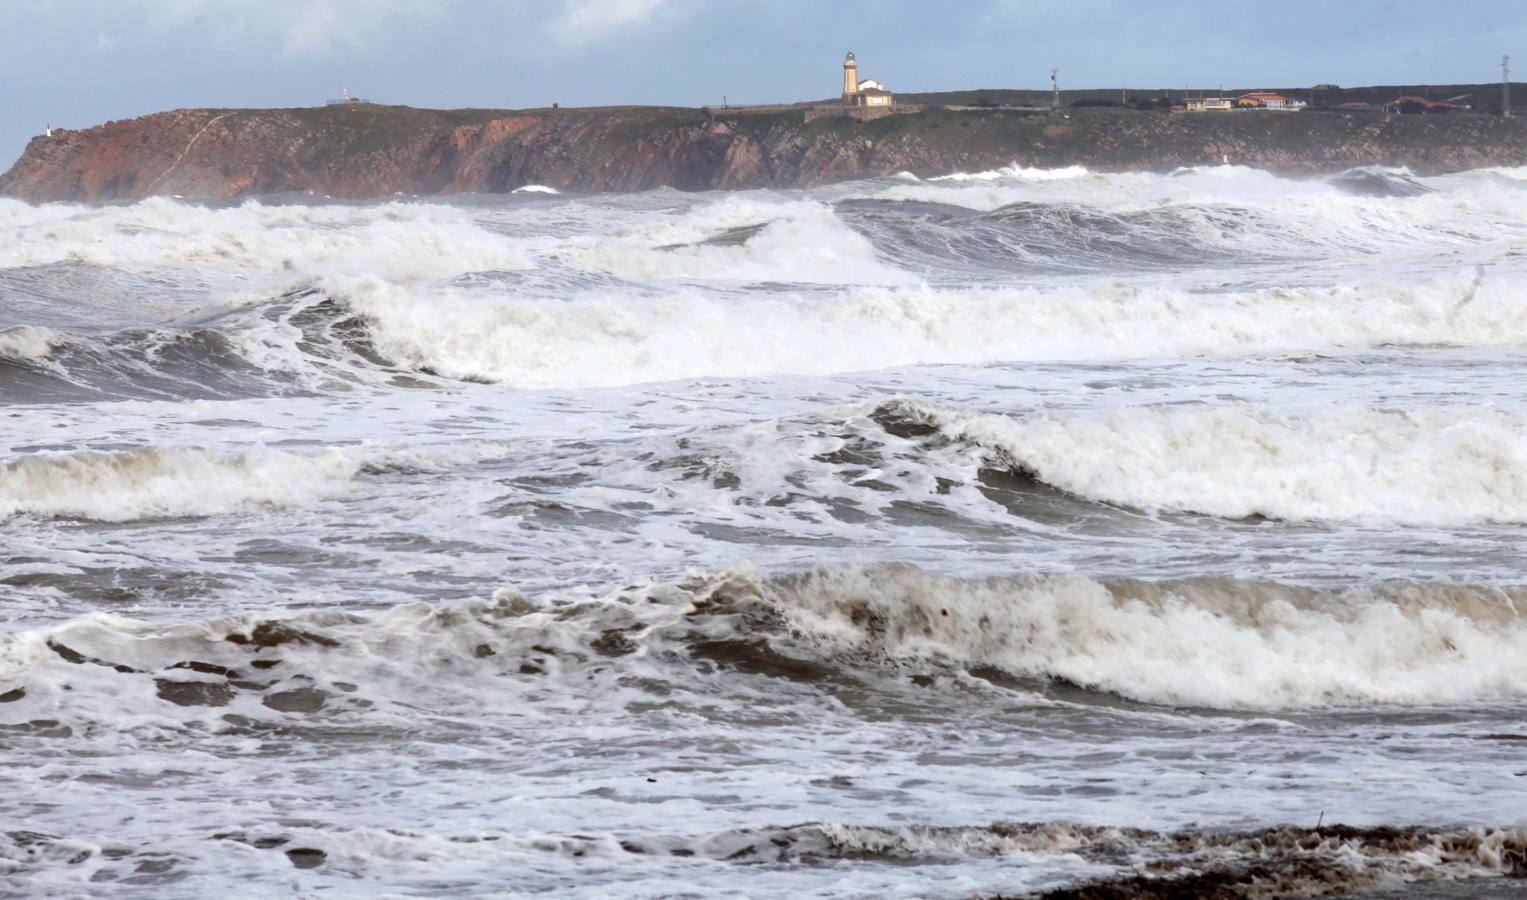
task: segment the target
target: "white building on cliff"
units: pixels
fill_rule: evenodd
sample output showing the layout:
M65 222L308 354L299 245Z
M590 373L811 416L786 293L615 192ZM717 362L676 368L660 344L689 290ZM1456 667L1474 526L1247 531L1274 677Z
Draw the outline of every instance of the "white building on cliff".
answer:
M844 76L843 105L854 107L870 107L889 108L895 106L894 94L882 84L872 79L860 81L858 75L858 64L854 53L849 51L843 64Z

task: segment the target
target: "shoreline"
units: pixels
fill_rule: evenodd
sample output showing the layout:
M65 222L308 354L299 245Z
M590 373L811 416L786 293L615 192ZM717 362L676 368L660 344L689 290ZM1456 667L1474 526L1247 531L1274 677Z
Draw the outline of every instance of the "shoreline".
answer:
M533 110L437 110L360 104L350 106L268 110L186 109L38 136L0 181L0 195L34 202L65 201L93 203L167 196L209 200L292 193L367 200L399 194L505 193L536 184L571 193L622 193L664 188L692 191L764 188L802 188L909 172L921 178L1018 166L1045 169L1079 165L1096 172L1169 172L1182 167L1240 165L1284 175L1327 175L1370 166L1405 166L1424 176L1494 166L1527 165L1527 120L1469 113L1414 115L1321 111L1170 112L1088 107L1059 111L932 107L865 121L839 117L810 118L807 106L763 111L645 107Z

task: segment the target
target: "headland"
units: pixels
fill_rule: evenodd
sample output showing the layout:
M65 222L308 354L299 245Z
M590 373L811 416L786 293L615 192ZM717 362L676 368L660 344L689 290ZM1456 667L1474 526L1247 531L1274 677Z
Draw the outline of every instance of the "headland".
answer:
M1065 95L1056 110L1044 107L1045 93L990 91L898 96L898 114L871 116L820 115L823 104L733 108L628 107L510 110L435 110L365 103L286 109L183 109L37 136L0 181L0 194L32 201L108 202L160 195L218 199L293 192L347 198L509 191L535 184L573 192L633 191L665 187L687 190L806 187L841 180L909 172L921 176L988 170L1012 164L1039 167L1081 165L1101 171L1156 170L1231 163L1293 174L1329 172L1368 165L1402 165L1427 173L1527 163L1527 119L1477 111L1385 110L1377 101L1399 89L1371 88L1376 102L1344 101L1292 111L1183 112L1158 104L1130 103L1129 92L1089 91Z

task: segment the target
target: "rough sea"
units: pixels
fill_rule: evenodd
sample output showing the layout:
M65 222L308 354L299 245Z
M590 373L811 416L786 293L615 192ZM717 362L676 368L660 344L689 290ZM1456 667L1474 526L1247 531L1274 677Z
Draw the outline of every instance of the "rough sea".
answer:
M284 196L210 205L166 198L106 207L0 205L0 893L39 897L988 897L1108 884L1126 898L1167 883L1228 898L1383 890L1385 896L1508 896L1527 864L1527 169L1430 177L1384 168L1302 180L1225 166L1150 175L1014 169L920 181L909 175L802 191L574 196L547 191L358 203Z

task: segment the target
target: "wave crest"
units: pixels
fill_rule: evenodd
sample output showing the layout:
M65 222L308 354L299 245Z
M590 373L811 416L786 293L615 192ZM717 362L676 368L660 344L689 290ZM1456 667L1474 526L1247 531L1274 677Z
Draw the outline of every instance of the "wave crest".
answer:
M368 206L330 205L271 205L252 200L224 209L155 197L128 205L94 208L60 205L34 207L0 198L0 224L16 236L0 248L0 269L70 261L137 271L164 269L195 270L199 277L224 273L242 277L251 272L270 274L374 274L400 281L443 278L470 272L534 267L527 244L493 233L474 221L468 211L439 204L387 203Z
M284 710L270 695L339 683L361 684L368 706L507 703L504 677L549 690L548 680L574 692L636 673L703 690L703 671L715 665L794 679L839 679L905 686L909 674L931 685L1004 673L1032 696L1052 680L1145 703L1225 709L1266 709L1383 704L1406 705L1518 700L1526 696L1527 589L1402 582L1339 591L1215 578L1170 582L1101 581L1078 575L1027 575L962 579L899 565L764 577L747 570L703 573L595 599L575 593L533 599L505 591L493 600L443 606L408 606L377 614L302 613L162 627L102 615L2 638L0 676L23 687L27 697L5 713L89 708L89 691L58 693L60 681L80 682L82 665L106 679L139 679L138 702L153 703L156 683L164 709L241 704L243 715ZM251 665L267 674L257 686L243 680ZM179 686L186 681L215 683L213 688Z
M365 447L328 449L307 453L258 447L231 454L196 448L143 448L112 452L89 451L37 454L0 464L0 519L19 514L121 522L155 518L223 515L265 507L297 507L348 495L360 474L385 468L477 459L493 450L476 444L443 450Z
M912 567L833 571L777 580L762 591L792 631L819 646L899 660L947 661L962 666L992 666L1015 675L1065 681L1144 702L1223 708L1269 708L1372 703L1419 704L1527 696L1527 665L1512 648L1527 638L1527 621L1517 610L1527 595L1520 591L1406 583L1331 592L1274 584L1213 579L1179 582L1103 582L1076 575L1040 575L969 580L937 575Z
M935 426L944 436L984 447L1001 463L1082 498L1148 510L1186 511L1231 518L1261 516L1294 520L1322 520L1419 525L1456 525L1527 522L1527 418L1489 408L1427 408L1405 411L1342 409L1312 413L1283 413L1247 405L1218 408L1151 407L1111 410L1095 414L1050 413L1021 416L970 413L904 400L883 409L881 415Z
M396 362L462 378L529 387L615 386L686 378L838 373L914 365L1231 355L1440 342L1464 345L1527 343L1527 324L1519 294L1460 278L1422 285L1284 289L1196 296L1170 289L1101 284L1078 289L960 289L860 287L830 298L790 291L739 299L686 288L648 297L591 293L560 300L489 293L452 286L402 286L374 279L329 282L328 289L364 320L378 351Z
M47 359L60 342L59 337L51 329L27 326L17 326L0 330L0 358L21 362L35 362Z

